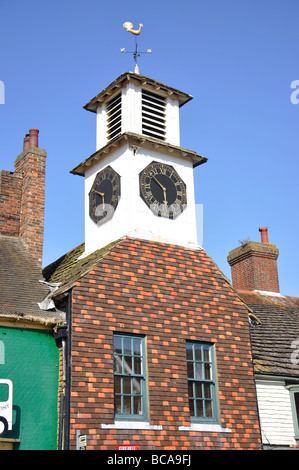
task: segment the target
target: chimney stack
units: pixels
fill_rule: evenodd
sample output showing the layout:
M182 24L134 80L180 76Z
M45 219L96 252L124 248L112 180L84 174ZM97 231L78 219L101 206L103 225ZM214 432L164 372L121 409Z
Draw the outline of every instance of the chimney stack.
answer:
M45 182L45 174L46 154L45 150L38 148L38 129L30 129L23 142L23 151L17 158L14 163L15 171L11 172L3 170L0 173L0 207L0 234L8 236L17 236L22 238L28 249L34 257L37 264L41 268L42 262L44 220Z
M234 288L239 291L263 291L275 293L279 293L279 285L277 265L277 260L279 252L275 245L270 244L268 240L268 227L262 227L258 229L261 233L261 242L255 242L249 241L244 243L239 247L230 252L227 259L231 267L232 279L232 283Z

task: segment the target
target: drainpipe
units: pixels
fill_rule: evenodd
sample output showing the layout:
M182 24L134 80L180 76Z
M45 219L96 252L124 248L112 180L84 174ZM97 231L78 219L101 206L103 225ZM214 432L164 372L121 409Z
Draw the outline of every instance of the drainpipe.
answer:
M59 428L58 443L58 450L69 450L70 444L70 403L71 381L71 335L72 313L72 291L69 291L67 295L66 310L66 324L58 327L56 333L54 334L56 341L59 341L62 349L62 391L60 395Z
M66 376L65 387L65 413L64 436L64 450L70 450L70 407L71 385L71 343L72 309L72 293L71 289L68 293L67 302L66 321L67 319L67 331L66 354L66 368L65 372Z

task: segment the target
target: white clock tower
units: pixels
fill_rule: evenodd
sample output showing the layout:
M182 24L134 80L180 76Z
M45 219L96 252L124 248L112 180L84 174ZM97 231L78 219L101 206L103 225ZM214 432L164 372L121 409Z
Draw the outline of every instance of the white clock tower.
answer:
M179 108L193 98L189 95L138 73L125 72L84 106L86 110L96 113L97 119L97 148L95 153L74 168L71 173L85 177L85 256L126 235L157 241L193 247L197 245L197 236L193 168L208 161L193 151L180 147Z

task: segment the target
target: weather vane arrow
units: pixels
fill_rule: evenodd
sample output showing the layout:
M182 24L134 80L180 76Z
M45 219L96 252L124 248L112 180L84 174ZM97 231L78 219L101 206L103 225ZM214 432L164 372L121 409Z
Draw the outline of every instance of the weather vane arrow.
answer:
M147 49L147 51L138 51L138 44L137 37L140 35L143 24L139 24L139 28L138 30L134 30L133 28L133 24L130 22L124 22L123 26L128 32L132 33L135 37L135 51L126 51L125 48L120 49L122 53L132 53L135 61L135 67L134 72L139 75L139 68L137 62L137 58L141 56L139 55L142 53L151 53L151 49Z

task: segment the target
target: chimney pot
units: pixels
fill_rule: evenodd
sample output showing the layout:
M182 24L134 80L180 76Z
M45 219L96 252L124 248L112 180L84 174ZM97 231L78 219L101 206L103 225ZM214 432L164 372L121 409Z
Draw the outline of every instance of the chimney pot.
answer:
M24 139L23 150L24 151L30 144L29 145L30 135L28 134L26 134Z
M261 233L261 242L264 243L269 243L268 240L268 227L260 227L259 230Z
M29 133L30 137L29 144L30 145L34 147L38 148L38 136L39 130L37 129L29 129Z

